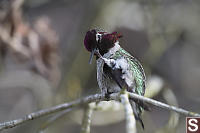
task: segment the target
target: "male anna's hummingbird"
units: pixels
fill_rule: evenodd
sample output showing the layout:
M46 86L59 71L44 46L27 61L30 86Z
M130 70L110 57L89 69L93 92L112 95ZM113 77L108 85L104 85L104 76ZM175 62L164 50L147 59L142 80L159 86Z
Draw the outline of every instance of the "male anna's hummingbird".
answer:
M144 71L142 66L138 60L134 57L132 56L119 45L119 38L122 37L121 35L116 32L109 33L104 31L101 31L97 29L94 29L87 32L84 41L85 48L90 52L91 52L90 61L89 60L90 64L94 55L96 55L97 69L97 79L99 87L100 88L103 95L107 95L112 93L119 92L123 89L125 89L129 92L132 92L143 96L145 92L145 80L146 80ZM144 128L143 121L142 123L141 116L142 110L148 107L145 107L143 103L137 100L131 99L130 100L130 101L133 111L136 120L139 120L143 128Z

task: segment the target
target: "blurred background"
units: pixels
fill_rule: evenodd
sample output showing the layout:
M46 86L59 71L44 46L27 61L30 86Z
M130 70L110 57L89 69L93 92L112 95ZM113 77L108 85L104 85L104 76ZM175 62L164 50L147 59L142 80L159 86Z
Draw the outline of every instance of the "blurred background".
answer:
M200 112L200 88L199 90L200 82L200 43L200 1L194 0L152 0L150 1L142 0L38 0L0 0L0 122L16 119L32 112L100 92L96 80L96 65L94 60L91 66L88 64L89 54L85 49L83 45L83 40L86 32L92 28L100 27L110 32L116 31L122 34L123 38L120 40L121 46L141 61L147 77L147 85L146 96L169 104L181 107L196 112ZM42 118L28 122L20 126L3 131L7 133L75 133L80 132L81 128L82 110L78 110L71 112L65 111ZM181 133L185 132L185 116L180 115L163 109L151 106L152 112L144 112L142 117L145 125L144 132L138 123L137 128L138 132L151 133ZM125 125L123 109L118 103L104 103L103 107L109 106L109 108L94 112L91 129L91 133L120 133L125 132Z

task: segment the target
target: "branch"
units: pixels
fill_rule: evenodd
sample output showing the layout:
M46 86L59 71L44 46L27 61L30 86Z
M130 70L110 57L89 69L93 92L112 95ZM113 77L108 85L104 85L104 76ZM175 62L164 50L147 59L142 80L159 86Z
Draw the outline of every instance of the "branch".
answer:
M135 117L134 117L132 108L129 101L128 94L125 90L124 94L122 94L120 95L121 101L124 106L125 113L126 125L126 132L129 133L135 133L137 132L136 127L136 122Z
M93 109L94 109L91 104L93 103L89 104L85 107L83 118L82 123L81 133L90 133L91 118L92 117Z
M75 107L79 107L82 105L88 104L88 103L100 101L105 100L105 97L100 94L94 94L96 95L91 95L71 102L62 104L49 108L38 111L27 115L22 118L17 119L6 122L0 123L0 131L4 130L5 129L13 128L14 127L22 124L28 121L40 118L41 117L45 116L58 112L71 108ZM139 100L156 106L162 108L177 112L186 116L193 116L200 117L200 114L192 112L180 108L174 107L176 106L171 106L161 102L135 94L131 93L128 93L130 98L138 99ZM110 99L113 100L119 100L119 93L113 93L115 94L111 94Z
M94 94L96 95L91 95L84 98L80 99L67 103L62 104L49 108L45 109L35 112L32 113L27 115L22 118L20 118L15 120L7 121L9 122L0 123L0 131L4 130L5 129L12 128L16 126L20 125L28 121L40 118L44 116L45 116L58 112L71 108L80 106L84 104L87 104L91 102L100 101L104 99L101 94Z
M180 114L187 116L200 117L200 114L194 112L188 111L184 109L180 108L170 105L154 100L153 99L142 96L132 93L128 92L129 93L129 97L136 99L137 99L146 103L148 103L158 107L166 109L172 111L174 111Z

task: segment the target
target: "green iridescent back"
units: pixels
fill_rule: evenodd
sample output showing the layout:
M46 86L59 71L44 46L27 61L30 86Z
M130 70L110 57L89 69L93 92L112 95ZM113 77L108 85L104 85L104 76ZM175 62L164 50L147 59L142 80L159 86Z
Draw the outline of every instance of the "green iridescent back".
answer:
M135 87L136 93L140 95L144 95L145 91L145 85L146 79L144 71L142 66L138 60L134 57L132 56L126 51L122 48L120 48L111 58L115 59L120 58L121 58L122 54L124 58L125 56L125 58L131 66L131 68L130 68L134 75L133 74L134 78L133 81L134 79L136 83L135 84L136 86Z

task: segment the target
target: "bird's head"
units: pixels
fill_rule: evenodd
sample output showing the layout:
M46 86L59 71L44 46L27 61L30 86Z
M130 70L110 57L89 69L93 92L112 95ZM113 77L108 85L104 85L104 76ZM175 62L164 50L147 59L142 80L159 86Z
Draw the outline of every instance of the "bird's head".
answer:
M116 32L108 33L106 31L95 29L91 29L93 30L88 31L86 34L84 41L84 45L86 49L90 52L91 52L90 61L89 59L90 65L92 60L92 59L98 49L99 52L102 56L106 53L112 48L114 47L116 42L117 42L120 37L122 37L121 35Z

